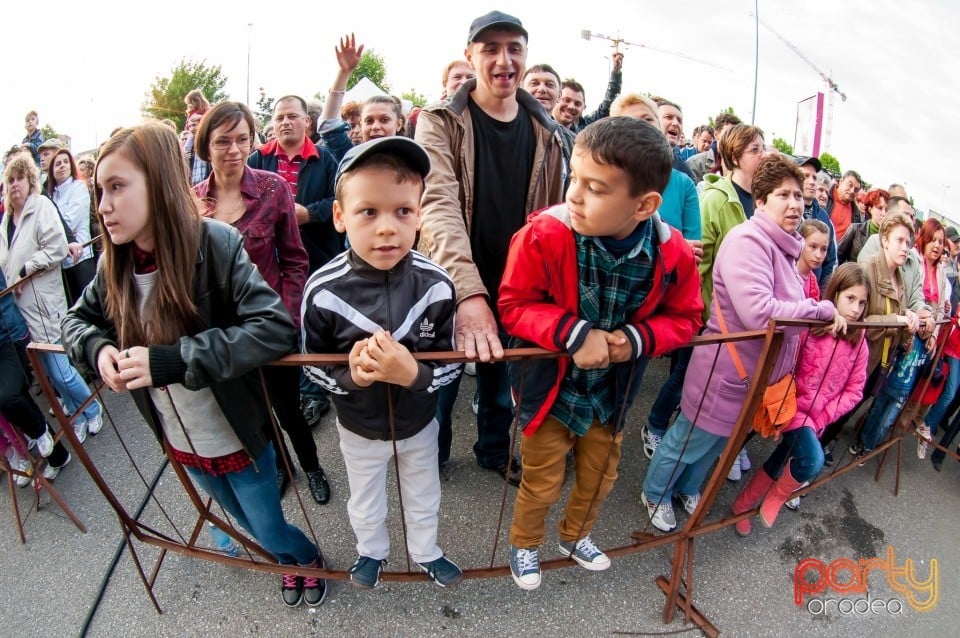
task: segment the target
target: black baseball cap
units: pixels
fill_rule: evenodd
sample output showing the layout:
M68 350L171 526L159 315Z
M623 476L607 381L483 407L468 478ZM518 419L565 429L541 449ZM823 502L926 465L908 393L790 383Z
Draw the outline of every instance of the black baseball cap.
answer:
M491 27L495 26L508 27L521 33L527 39L529 39L528 33L518 18L499 11L494 10L473 20L470 26L468 37L468 43L474 42L481 32Z
M423 178L427 176L430 170L430 160L425 150L418 143L411 139L400 135L377 138L352 147L344 155L338 167L336 178L337 183L345 173L356 167L359 162L375 153L384 153L394 155L400 158Z
M795 160L798 166L803 166L809 164L813 166L818 173L822 170L822 165L818 158L812 157L799 156L795 158Z

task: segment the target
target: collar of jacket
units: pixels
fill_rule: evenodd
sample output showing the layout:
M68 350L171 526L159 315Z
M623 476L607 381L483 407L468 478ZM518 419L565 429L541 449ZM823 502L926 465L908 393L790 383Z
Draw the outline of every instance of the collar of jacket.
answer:
M409 273L412 268L413 250L409 251L394 267L387 271L375 268L365 261L357 254L353 248L349 248L347 258L353 272L366 279L380 282L386 277L402 277Z
M560 125L548 115L539 102L531 94L518 87L516 95L518 103L542 126L553 133L557 133ZM472 78L462 84L458 90L445 102L440 103L440 106L460 115L466 110L470 93L477 88L477 78Z
M761 209L756 209L753 216L747 221L756 224L774 243L781 251L790 257L795 260L799 258L803 249L803 239L796 231L789 233L782 228Z

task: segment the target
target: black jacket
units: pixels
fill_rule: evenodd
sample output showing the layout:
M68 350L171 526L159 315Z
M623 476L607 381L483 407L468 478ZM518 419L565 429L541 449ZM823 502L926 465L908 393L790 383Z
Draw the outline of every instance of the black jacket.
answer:
M251 459L258 458L266 443L261 431L269 418L257 368L296 350L296 329L278 294L265 282L243 248L243 239L232 226L211 220L203 220L193 283L193 300L197 307L201 326L172 345L150 345L150 369L154 387L178 383L191 390L208 387ZM115 328L106 317L105 298L106 287L101 268L97 276L62 322L62 341L69 357L79 370L97 372L97 355L102 347L109 344L119 347ZM138 408L159 439L163 436L159 420L148 391L141 389L130 392Z
M354 344L381 329L388 331L411 352L451 351L456 300L453 282L443 269L419 253L411 251L390 271L376 270L348 249L308 279L304 296L302 327L305 353L349 353ZM396 437L399 441L417 434L435 418L437 390L458 377L462 365L419 361L419 372L413 384L407 388L377 382L366 388L356 386L347 365L306 367L307 375L330 392L342 427L368 439L390 440L389 405L391 401Z
M302 205L308 210L310 221L300 226L301 236L309 257L310 273L314 272L343 250L344 245L343 238L334 227L332 219L332 209L334 198L335 180L338 163L327 149L321 146L316 146L320 157L311 157L302 162L299 169L296 193L294 198L295 202ZM276 154L265 154L259 148L247 157L247 166L276 173L278 167Z

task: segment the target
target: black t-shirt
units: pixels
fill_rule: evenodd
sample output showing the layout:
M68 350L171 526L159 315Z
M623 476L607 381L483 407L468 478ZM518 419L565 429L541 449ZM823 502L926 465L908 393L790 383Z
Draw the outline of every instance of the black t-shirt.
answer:
M754 201L752 195L737 184L734 181L733 184L745 213L746 218L749 219L754 215Z
M475 163L473 213L470 239L474 263L489 294L491 304L495 306L499 286L504 270L511 236L524 225L527 213L526 202L536 148L533 124L527 111L521 105L513 121L503 122L490 117L470 98L469 106L475 142Z

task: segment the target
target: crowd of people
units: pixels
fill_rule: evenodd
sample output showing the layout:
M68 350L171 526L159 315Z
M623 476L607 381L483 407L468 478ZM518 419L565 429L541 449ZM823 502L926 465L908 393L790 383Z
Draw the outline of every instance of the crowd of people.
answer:
M321 549L285 517L281 503L289 478L285 432L315 502L326 505L332 496L312 428L333 404L350 493L347 508L357 542L350 583L375 588L389 556L387 468L395 458L409 555L441 587L460 583L462 572L439 545L440 471L450 457L461 364L418 359L413 353L458 350L475 365L476 462L516 487L509 562L513 580L525 591L541 586L540 555L548 512L559 501L570 456L575 480L558 525L559 552L591 571L608 569L611 561L592 538L601 507L616 482L625 427L637 424L650 465L638 494L654 528L669 532L677 526L673 503L694 514L706 476L731 437L761 354L760 341L743 341L717 349L687 346L693 337L763 329L772 317L807 320L816 328L789 328L767 384L790 380L797 403L770 458L754 468L745 445L727 478L736 482L753 470L731 506L737 515L757 507L767 528L834 456L834 442L859 406L874 399L848 451L858 457L876 449L901 414L916 414L920 458L939 428L948 447L960 429L960 338L955 330L960 232L934 219L919 221L902 186L872 189L855 170L831 177L817 158L785 156L766 144L764 131L727 113L695 128L687 145L681 105L622 85L623 54L616 52L606 94L591 114L582 84L562 77L550 64L527 65L528 33L518 18L495 10L471 22L464 56L443 67L441 100L409 113L391 95L343 105L346 85L364 50L351 34L334 49L337 74L322 106L291 94L278 99L264 131L242 102L209 103L199 90L187 94L185 131L166 121L116 130L93 158L75 158L59 139L42 140L35 111L26 116L27 136L5 157L0 242L0 337L0 440L22 486L39 457L50 481L70 459L30 393L31 375L48 374L68 415L72 413L77 441L99 432L104 420L83 375L131 397L168 455L280 564L325 567ZM627 423L650 359L668 356L671 369L642 424ZM328 592L324 579L292 574L282 576L283 603L320 605ZM261 366L292 352L347 354L347 364L264 368L265 393L256 372ZM43 353L43 370L30 370L24 348L29 341L63 343L67 355ZM505 347L533 345L568 355L506 364ZM231 530L209 528L218 548L237 555ZM927 366L937 366L935 392L913 392ZM522 431L517 455L509 432L516 414ZM881 330L848 326L860 321L885 323ZM937 450L931 461L939 471L945 456ZM749 518L735 528L750 534Z

